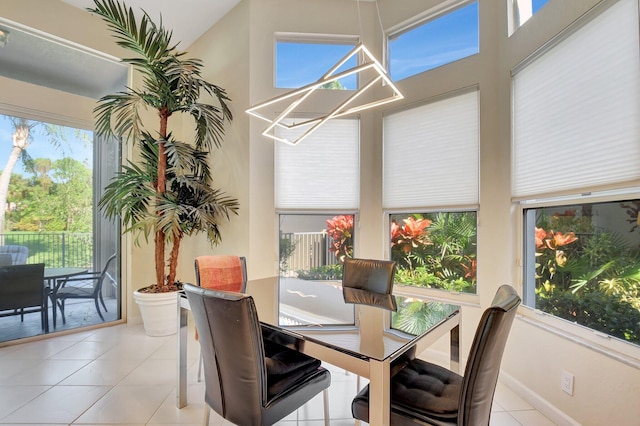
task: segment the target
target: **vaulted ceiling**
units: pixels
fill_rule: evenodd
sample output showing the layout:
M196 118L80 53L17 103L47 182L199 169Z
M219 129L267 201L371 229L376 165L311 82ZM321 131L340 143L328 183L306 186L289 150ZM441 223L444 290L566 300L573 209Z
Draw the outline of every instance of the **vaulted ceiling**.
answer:
M142 10L146 11L155 22L161 16L165 27L173 30L173 39L180 42L180 49L186 49L198 38L210 28L240 2L240 0L124 0L125 4L136 12ZM94 7L94 0L61 0L68 4L80 8Z
M96 99L106 94L121 90L127 82L127 69L124 65L84 51L78 48L47 37L35 30L2 21L0 11L0 30L9 33L6 44L0 48L0 75L6 77L76 94ZM241 0L125 0L126 5L139 13L144 9L155 22L161 16L165 27L173 30L173 40L180 41L180 48L185 50L197 39L234 7ZM70 5L83 9L94 6L93 0L62 0Z

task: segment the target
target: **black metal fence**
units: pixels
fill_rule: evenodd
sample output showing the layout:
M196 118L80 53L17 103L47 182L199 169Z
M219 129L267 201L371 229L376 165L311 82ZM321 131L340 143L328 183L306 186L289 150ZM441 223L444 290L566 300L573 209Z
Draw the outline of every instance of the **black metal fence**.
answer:
M15 245L26 246L29 250L29 254L27 263L31 264L38 263L44 263L46 268L59 267L81 267L91 268L93 257L93 238L91 233L58 233L45 232L41 233L12 233L0 234L0 245Z

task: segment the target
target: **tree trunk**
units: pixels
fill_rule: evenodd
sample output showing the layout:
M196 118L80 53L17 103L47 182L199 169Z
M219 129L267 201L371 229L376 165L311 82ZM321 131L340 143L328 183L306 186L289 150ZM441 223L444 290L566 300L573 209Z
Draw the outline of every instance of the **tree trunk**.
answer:
M167 135L167 124L170 114L165 106L161 108L159 112L160 120L160 136L161 140L158 141L158 148L159 152L158 157L157 183L156 190L156 215L161 216L162 214L158 207L162 198L166 191L166 166L167 158L165 148L165 142ZM157 285L161 287L165 286L165 263L165 233L160 229L156 229L155 240L155 261ZM174 282L167 281L166 284L170 285Z
M13 147L6 165L1 174L0 175L0 232L1 238L0 242L4 244L5 222L5 217L7 206L8 191L11 177L13 170L23 150L27 148L30 130L29 126L17 125L12 136L13 142Z
M181 233L173 239L173 245L170 256L169 265L169 270L168 283L173 284L175 281L176 274L178 262L178 257L181 241L183 237L183 233Z

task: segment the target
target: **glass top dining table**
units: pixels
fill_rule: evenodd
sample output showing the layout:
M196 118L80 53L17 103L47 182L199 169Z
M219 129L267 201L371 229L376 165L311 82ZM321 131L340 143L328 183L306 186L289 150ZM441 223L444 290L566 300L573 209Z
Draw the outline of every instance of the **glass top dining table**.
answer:
M283 344L333 365L369 379L370 393L370 417L372 425L390 424L390 381L392 363L405 354L413 353L418 354L444 336L450 334L450 368L454 371L459 371L459 337L460 311L459 306L432 300L396 296L399 311L395 313L369 306L357 306L354 324L336 325L311 324L300 326L286 326L262 322L264 338ZM178 368L176 404L180 409L187 404L186 389L186 350L188 301L185 297L178 297Z

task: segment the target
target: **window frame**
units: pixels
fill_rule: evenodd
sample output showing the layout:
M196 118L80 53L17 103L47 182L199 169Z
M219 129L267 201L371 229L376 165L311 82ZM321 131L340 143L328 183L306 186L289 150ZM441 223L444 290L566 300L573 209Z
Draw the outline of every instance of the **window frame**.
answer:
M410 297L425 298L429 298L450 303L460 304L472 306L477 306L479 302L479 284L476 279L476 293L456 292L444 289L421 287L401 284L394 282L394 287L393 294ZM404 209L388 209L384 211L384 228L385 242L384 255L387 260L392 258L391 249L391 233L390 227L392 215L432 214L443 213L456 213L473 212L476 216L476 246L478 242L478 225L480 214L480 206L444 206L446 207L428 208L415 208L410 210ZM476 262L478 261L478 251L476 247Z
M533 6L534 0L507 0L508 20L508 35L510 36L514 34L514 33L534 16L549 2L549 0L545 0L545 3L537 10L533 12ZM520 17L520 11L526 8L531 10L530 15L523 20Z
M450 13L474 3L478 3L479 9L479 0L448 0L440 4L414 16L404 21L390 27L385 33L383 44L383 62L382 64L390 75L390 69L391 53L390 44L393 39L401 36L417 28L430 23ZM454 61L445 63L436 67L405 77L399 80L393 80L394 82L404 80L461 60L470 56L465 56ZM478 51L477 55L480 50L480 36L478 33ZM480 23L478 20L478 30L480 33Z
M280 267L280 250L281 216L325 216L328 218L344 215L349 215L353 216L353 234L352 238L353 246L353 256L357 251L357 241L359 214L357 210L339 210L335 209L331 210L327 209L319 210L305 210L277 209L275 213L276 229L276 239L278 246L277 250L278 256L278 272L277 311L278 323L280 323L281 280L283 277ZM353 326L358 323L359 319L354 305L351 310L352 320L351 322L331 324L306 324L303 326L312 327L317 326L326 329L334 327L346 327ZM339 280L326 280L333 282L339 282Z
M640 369L640 346L576 323L558 317L522 303L518 311L524 321L529 324L599 353ZM519 249L516 263L520 271L517 275L518 285L521 289L524 301L529 290L525 281L525 261L526 257L525 224L525 210L530 209L565 206L574 204L610 202L617 202L626 199L640 199L640 187L609 191L605 191L550 198L530 200L522 200L514 202L513 220L515 228L521 232L516 232L515 244Z
M273 46L273 79L272 83L274 88L280 90L291 90L296 88L288 87L280 87L277 85L278 69L278 56L277 51L278 43L296 43L334 45L347 45L353 48L361 41L359 36L355 35L338 34L305 33L291 32L275 32ZM359 85L359 78L356 74L356 89ZM344 91L352 91L357 90L345 88ZM357 65L359 65L359 58L357 58Z

